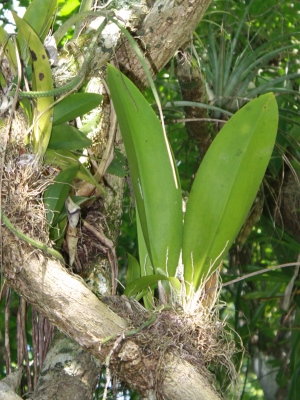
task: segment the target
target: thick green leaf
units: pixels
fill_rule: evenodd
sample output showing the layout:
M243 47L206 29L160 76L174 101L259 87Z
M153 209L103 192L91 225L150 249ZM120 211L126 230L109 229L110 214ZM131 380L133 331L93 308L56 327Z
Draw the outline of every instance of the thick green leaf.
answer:
M180 252L182 237L182 207L181 192L177 177L177 171L172 159L171 152L160 122L152 109L144 97L129 79L124 76L115 67L108 65L108 84L118 119L128 159L132 183L144 237L154 270L159 267L165 271L170 276L175 276Z
M61 249L65 235L65 233L67 226L68 220L66 214L65 212L64 214L64 218L59 218L54 227L50 227L49 232L49 238L55 242L55 246L57 249Z
M107 169L107 173L123 178L124 177L128 174L128 171L125 156L121 153L119 149L116 148L114 151L114 158L111 163Z
M216 269L226 254L248 214L262 180L272 153L277 131L278 117L277 104L274 95L270 93L262 96L250 102L234 115L221 130L204 157L196 176L190 195L187 206L184 225L183 244L183 260L188 291L191 284L196 290L201 279L206 277L211 266L213 266L211 272Z
M46 153L46 157L45 162L59 167L64 170L69 168L69 167L73 166L77 168L77 172L76 177L89 183L95 186L105 194L107 193L102 186L98 183L88 169L81 163L76 155L69 151L65 150L60 150L48 149Z
M100 94L90 93L75 93L70 95L54 106L54 110L53 121L53 125L61 124L65 122L74 120L74 119L87 113L92 110L100 104L103 98Z
M91 146L92 142L86 135L76 128L71 125L64 123L66 124L62 124L53 126L50 139L48 146L48 149L67 150L71 151L72 150L80 150L85 148Z
M30 50L33 74L32 77L32 86L34 91L48 91L53 89L52 73L47 55L44 47L39 37L30 25L25 20L18 17L16 13L12 11L12 14L18 28L18 36L22 38L20 46L22 46L22 42L25 40L27 45ZM52 122L53 110L51 106L54 100L54 96L48 96L35 99L36 104L34 108L34 116L37 120L34 126L32 139L34 152L41 157L43 157L47 148L50 138L52 127Z
M127 254L128 260L128 264L126 276L126 285L128 285L138 278L140 278L140 267L139 263L134 256L133 256L128 253Z
M138 293L148 288L155 288L157 285L158 281L162 281L166 280L170 282L174 289L178 292L180 291L180 283L178 279L173 277L170 278L164 275L161 275L157 274L155 275L145 276L138 279L137 279L128 285L126 287L124 294L129 297L133 297L134 296Z
M148 250L145 242L143 233L137 207L136 208L136 214L137 232L138 244L138 248L140 267L140 276L145 276L152 275L154 274L154 270L150 259Z
M60 172L56 177L53 182L45 192L44 197L44 201L47 213L47 222L53 226L57 223L61 212L64 206L65 201L68 195L73 181L78 172L79 165L75 165L65 169Z
M141 226L140 219L138 213L137 206L136 209L136 217L137 229L138 245L138 249L140 265L140 276L146 276L153 275L154 272L148 252ZM153 305L155 304L154 294L154 290L148 288L143 295L143 299L144 307L149 310L153 309Z
M13 42L6 31L4 29L2 25L0 27L0 45L2 49L5 48L5 52L6 56L7 57L11 67L14 74L17 73L18 68L17 65L16 52L15 47ZM6 84L2 85L6 87Z
M27 8L23 18L34 30L37 34L43 43L52 25L55 15L57 7L57 0L32 0Z

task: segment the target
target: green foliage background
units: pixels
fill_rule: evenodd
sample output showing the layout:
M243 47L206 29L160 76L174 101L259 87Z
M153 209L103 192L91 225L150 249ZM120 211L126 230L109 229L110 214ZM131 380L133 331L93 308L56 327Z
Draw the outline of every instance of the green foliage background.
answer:
M299 70L299 23L300 3L274 0L241 1L213 1L204 19L197 28L194 41L193 57L199 62L208 81L210 91L214 91L219 95L214 81L209 81L208 67L220 68L220 64L215 66L209 52L212 46L208 33L210 29L219 55L232 45L237 30L241 28L236 44L232 66L244 56L246 47L249 54L260 48L267 54L277 48L281 48L284 40L286 45L295 44L294 48L282 51L258 67L251 81L251 86L257 88L273 79L293 73L293 78L275 84L279 94L278 101L281 116L276 148L264 182L264 202L263 215L253 228L245 243L241 245L237 242L233 247L223 267L222 276L223 282L227 282L237 277L274 265L296 261L300 250L299 241L288 232L283 225L278 226L274 219L274 207L277 203L278 194L271 189L280 185L285 159L300 176L299 157L299 91L300 77L295 76ZM262 386L253 363L258 354L267 361L270 368L275 370L277 384L287 395L289 400L297 398L295 393L300 393L299 381L300 361L299 336L300 306L299 290L300 281L298 276L295 281L293 294L288 310L282 310L282 303L286 287L293 276L295 268L291 267L255 276L223 289L221 296L226 305L221 311L222 317L227 320L236 332L236 341L242 340L246 352L241 368L241 392L240 399L246 400L255 399L261 400L265 399ZM172 101L174 106L164 108L168 135L176 160L184 192L189 191L196 171L201 161L198 149L189 134L183 123L173 123L174 120L184 118L184 108L177 106L175 102L181 100L180 88L176 74L176 61L172 60L166 68L159 73L156 83L163 106ZM124 282L126 272L127 252L137 257L137 243L134 212L129 188L124 203L124 214L118 250L120 280ZM78 10L80 1L59 1L60 6L56 24L64 22L70 15ZM0 375L4 375L5 369L3 349L4 315L4 300L0 305ZM16 359L16 320L11 317L10 325L12 359ZM12 1L6 1L1 6L0 19L5 26L9 23L3 11L15 9ZM18 298L14 296L11 302L11 314L15 313L18 306ZM226 377L216 370L221 385L225 387L228 382ZM216 125L212 119L208 124L213 136L217 133ZM226 102L217 96L213 103L225 108ZM151 92L147 90L146 95L150 103L154 103ZM244 23L240 25L247 5L249 10ZM28 6L28 1L20 0L19 7ZM221 117L209 111L207 117L217 118ZM123 392L124 398L135 398L127 392ZM28 338L30 344L31 332L28 328ZM248 84L243 99L247 97ZM242 360L237 358L236 362L237 366ZM281 90L289 88L289 93ZM229 106L229 110L234 112L234 108ZM267 44L272 40L272 46Z

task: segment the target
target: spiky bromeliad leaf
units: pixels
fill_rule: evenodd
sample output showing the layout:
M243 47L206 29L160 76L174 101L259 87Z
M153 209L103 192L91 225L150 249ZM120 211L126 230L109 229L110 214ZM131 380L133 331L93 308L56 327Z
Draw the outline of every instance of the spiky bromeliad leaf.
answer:
M108 83L123 138L128 159L131 178L143 234L150 258L155 271L159 268L165 271L168 276L174 276L177 268L182 240L182 209L181 190L178 182L176 168L173 162L169 145L163 131L160 121L144 97L131 81L109 64L108 69Z
M188 291L192 288L197 289L201 280L216 269L226 254L247 216L259 188L271 156L277 132L278 118L277 104L273 94L269 93L251 101L239 111L229 120L216 137L206 154L197 173L189 198L186 210L183 238L183 253L184 273Z

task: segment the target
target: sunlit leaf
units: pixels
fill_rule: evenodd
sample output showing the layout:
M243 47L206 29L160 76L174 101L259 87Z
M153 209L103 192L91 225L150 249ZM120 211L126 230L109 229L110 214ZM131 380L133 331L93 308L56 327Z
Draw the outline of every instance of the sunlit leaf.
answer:
M27 8L23 18L34 30L37 34L43 43L48 33L50 28L51 28L57 7L57 0L32 0Z
M46 208L47 216L47 220L50 225L55 225L64 206L65 201L68 195L73 181L78 172L79 165L75 165L70 167L63 170L55 177L54 181L48 188L45 192L44 197L44 203Z
M252 205L262 180L272 153L277 131L278 117L277 104L274 95L270 93L250 102L239 111L229 120L216 137L206 154L197 173L189 198L187 205L184 225L183 246L183 258L185 279L189 291L190 284L197 288L201 279L207 275L212 266L211 272L217 268L220 262L224 258L243 223Z
M148 288L153 288L157 287L158 281L169 281L175 290L178 292L180 291L180 283L178 279L173 277L174 278L170 278L164 275L161 275L157 274L155 275L145 276L138 279L137 279L128 285L126 287L124 294L129 297L133 297L134 296L138 293Z
M161 124L156 115L144 97L129 79L109 64L108 69L108 83L124 142L129 164L131 179L145 241L154 269L159 267L168 272L169 277L175 275L180 253L182 233L182 225L181 192L177 177L177 173L168 144L163 132Z
M80 1L78 0L68 0L62 2L62 6L59 11L59 15L60 17L69 16L74 10L80 6Z
M140 278L140 266L138 262L135 257L134 257L128 253L127 255L128 259L128 264L126 276L126 285L128 285L138 278Z
M61 150L79 150L83 149L92 145L92 141L83 133L79 130L71 125L67 124L61 124L53 126L50 139L48 146L48 149Z
M75 93L70 95L54 106L54 110L53 121L53 125L57 125L66 122L74 120L74 119L87 113L92 110L100 104L103 98L100 94L90 93Z
M34 91L51 91L53 88L52 74L49 61L44 47L38 35L24 19L19 18L15 12L11 12L18 28L18 34L22 36L22 41L26 40L26 44L30 50L33 71L32 82L32 87ZM52 126L52 118L53 110L51 106L55 97L49 96L47 97L40 97L36 99L36 105L34 108L34 116L37 120L34 125L32 142L33 141L34 152L41 157L43 157L47 148L50 138Z

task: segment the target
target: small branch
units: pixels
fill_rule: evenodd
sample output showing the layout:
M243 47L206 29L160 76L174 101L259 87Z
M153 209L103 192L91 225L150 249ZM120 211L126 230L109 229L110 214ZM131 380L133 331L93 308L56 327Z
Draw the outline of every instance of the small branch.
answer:
M247 274L243 276L230 281L223 284L221 285L224 287L231 285L257 275L263 274L263 273L272 271L283 268L287 267L296 266L300 266L300 262L297 262L293 263L288 263L275 266L264 269Z

